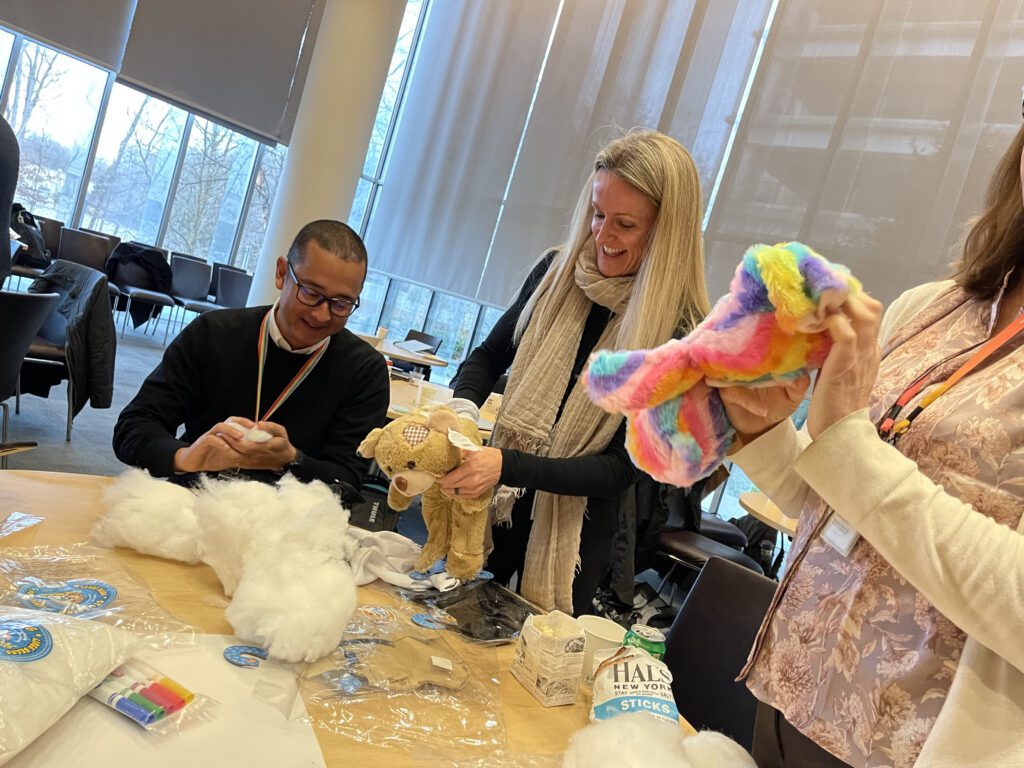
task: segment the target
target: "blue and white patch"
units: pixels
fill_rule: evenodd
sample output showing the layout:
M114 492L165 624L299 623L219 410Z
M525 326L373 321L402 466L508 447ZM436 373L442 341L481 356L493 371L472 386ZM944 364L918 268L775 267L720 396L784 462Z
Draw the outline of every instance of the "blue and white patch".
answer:
M223 653L225 659L233 665L241 667L257 667L261 660L266 660L268 657L268 652L264 649L256 646L246 645L233 645L227 647Z
M118 593L117 587L97 579L74 579L57 582L46 582L31 578L19 582L17 595L19 600L25 607L57 613L73 615L104 608L114 602Z
M53 647L53 641L50 632L43 626L20 620L13 619L0 622L0 661L32 662L43 658L49 654Z

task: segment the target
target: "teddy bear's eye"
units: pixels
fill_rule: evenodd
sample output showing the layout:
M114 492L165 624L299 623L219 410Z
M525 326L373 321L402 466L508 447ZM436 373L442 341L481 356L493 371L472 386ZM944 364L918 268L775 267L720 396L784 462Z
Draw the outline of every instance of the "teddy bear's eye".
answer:
M387 474L391 474L393 471L393 467L389 465L384 467L384 469Z
M415 469L416 467L416 462L414 461L408 461L406 465L408 469Z

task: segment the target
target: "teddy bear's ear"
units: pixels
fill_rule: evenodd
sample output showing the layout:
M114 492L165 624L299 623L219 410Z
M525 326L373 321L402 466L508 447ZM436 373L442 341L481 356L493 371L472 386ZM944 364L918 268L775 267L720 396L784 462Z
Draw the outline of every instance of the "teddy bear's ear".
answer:
M381 428L374 428L369 434L361 443L357 449L357 453L364 458L373 458L375 449L384 430Z
M448 408L439 408L429 413L427 417L426 423L427 429L447 434L450 428L457 430L459 425L459 417L455 412Z

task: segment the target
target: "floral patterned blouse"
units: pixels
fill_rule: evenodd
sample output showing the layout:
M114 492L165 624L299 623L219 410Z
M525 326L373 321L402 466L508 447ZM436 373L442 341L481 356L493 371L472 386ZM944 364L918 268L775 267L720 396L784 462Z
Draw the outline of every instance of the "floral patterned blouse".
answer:
M832 754L854 766L912 766L945 700L966 638L862 538L847 557L830 548L819 536L827 511L819 498L814 501L804 508L784 578L742 675L755 696L781 711L792 725ZM1016 528L1024 510L1024 450L1024 432L1019 415L1024 409L1024 345L1015 339L923 411L895 446L927 476L952 495L1006 526ZM990 337L995 305L969 300L959 288L940 296L896 332L886 348L871 402L871 416L876 422L911 383L934 367L929 380L943 381L969 357L968 349ZM933 387L930 383L901 413L902 417Z

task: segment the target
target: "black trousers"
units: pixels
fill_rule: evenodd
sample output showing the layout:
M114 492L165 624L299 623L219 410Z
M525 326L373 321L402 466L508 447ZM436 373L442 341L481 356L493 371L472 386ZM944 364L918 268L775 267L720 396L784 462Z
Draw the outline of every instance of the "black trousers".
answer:
M610 564L612 544L618 523L616 515L596 515L591 518L585 517L582 528L580 548L581 568L574 578L572 594L574 616L592 613L592 600ZM508 586L513 576L518 574L520 584L532 522L531 515L534 493L528 492L515 503L512 512L512 526L498 525L492 529L494 550L488 558L486 567L492 573L497 583Z
M759 701L756 715L752 748L752 755L759 768L848 768L848 764L820 747L793 727L780 712L769 705Z

